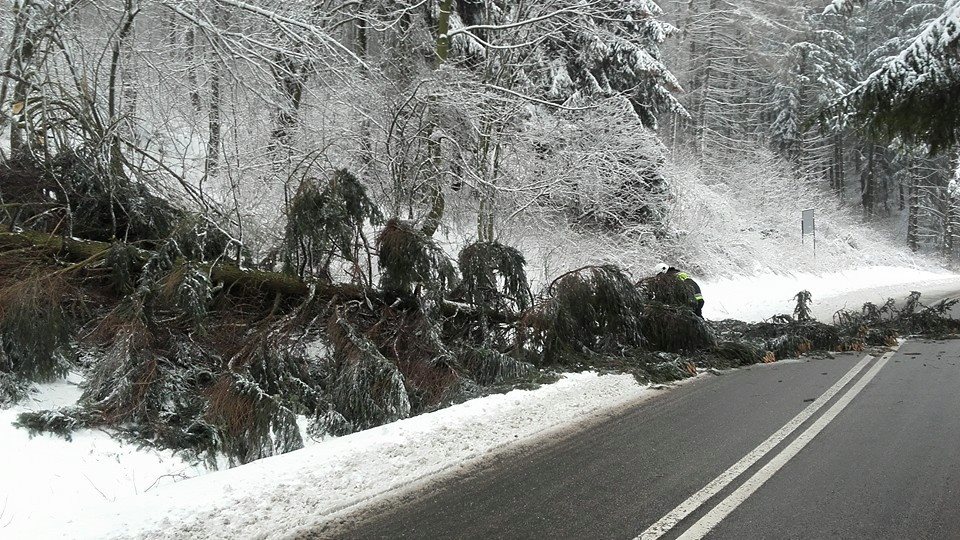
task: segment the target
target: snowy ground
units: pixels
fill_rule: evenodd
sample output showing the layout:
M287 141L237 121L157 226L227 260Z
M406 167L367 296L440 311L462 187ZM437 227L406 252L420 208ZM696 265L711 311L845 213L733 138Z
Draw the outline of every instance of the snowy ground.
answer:
M99 431L83 430L76 432L70 441L52 436L29 437L27 431L10 425L21 411L52 409L75 404L80 394L78 376L72 374L62 381L42 386L41 391L16 407L0 411L0 538L30 538L29 529L36 523L51 520L51 516L73 511L94 503L111 503L149 492L162 486L205 473L206 469L188 464L167 452L160 452L122 443ZM11 529L20 529L21 533L12 536Z
M558 382L535 391L517 391L481 398L429 414L400 421L229 470L209 474L202 479L184 482L110 504L88 504L89 500L77 499L69 509L44 504L44 511L55 510L58 518L19 520L0 535L13 538L61 538L64 530L73 538L103 538L131 536L193 538L241 538L260 537L310 524L336 511L451 468L464 465L510 443L546 433L553 428L564 427L620 405L633 402L656 392L640 385L629 375L570 374Z
M398 488L408 489L422 479L485 457L518 441L531 441L656 393L637 384L630 376L569 375L557 383L532 391L518 391L478 399L453 407L337 439L329 439L299 451L178 483L173 481L205 472L168 454L120 444L101 432L79 432L72 442L45 436L28 440L26 433L9 425L19 411L72 404L78 396L75 378L44 387L37 401L0 414L0 539L142 537L265 537L303 525ZM792 311L794 293L804 289L812 291L816 316L826 319L842 307L858 309L864 301L881 302L888 297L902 298L912 290L920 290L928 300L960 290L960 275L906 268L881 267L821 275L771 275L703 282L707 317L757 320Z
M911 268L879 266L818 275L806 274L774 274L729 278L701 283L705 298L704 315L711 320L733 318L752 322L763 320L777 314L792 313L795 305L794 296L802 290L810 290L813 298L813 315L828 323L838 309L860 310L865 302L884 303L889 297L902 301L913 289L924 293L920 301L938 299L943 295L960 291L960 276L940 269L926 270Z

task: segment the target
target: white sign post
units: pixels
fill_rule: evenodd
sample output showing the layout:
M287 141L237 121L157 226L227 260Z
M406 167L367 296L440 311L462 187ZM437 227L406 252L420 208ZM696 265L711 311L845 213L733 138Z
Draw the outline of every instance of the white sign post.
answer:
M815 217L815 213L814 209L802 210L802 230L801 239L803 244L804 242L805 236L809 234L813 236L813 247L814 259L816 259L816 238Z

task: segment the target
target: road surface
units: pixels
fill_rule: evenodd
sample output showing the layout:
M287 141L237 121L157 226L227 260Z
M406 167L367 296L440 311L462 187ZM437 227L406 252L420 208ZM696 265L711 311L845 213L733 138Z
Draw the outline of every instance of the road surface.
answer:
M839 355L834 359L815 359L755 366L689 382L603 422L542 447L525 448L490 460L471 475L448 479L399 500L386 500L300 536L304 538L771 538L960 538L960 341L913 340L885 356Z

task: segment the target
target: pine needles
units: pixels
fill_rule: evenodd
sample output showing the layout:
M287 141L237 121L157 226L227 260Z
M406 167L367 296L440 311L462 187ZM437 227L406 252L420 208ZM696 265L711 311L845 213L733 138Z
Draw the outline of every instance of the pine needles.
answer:
M85 427L88 423L87 414L83 409L75 407L68 407L60 410L33 411L21 413L14 423L15 426L26 429L31 437L39 434L50 433L61 437L69 441L72 440L72 435L75 430Z
M24 399L29 395L31 386L30 382L14 373L5 371L0 368L0 409L14 404ZM3 358L4 353L0 352L0 364L5 364L7 359Z
M463 277L461 284L466 300L474 305L497 311L508 309L524 310L531 304L531 294L525 270L526 262L522 254L515 248L495 242L478 242L469 245L462 249L458 257L460 270Z
M678 307L655 302L645 304L640 317L640 332L644 338L646 347L652 350L678 353L684 351L693 352L710 348L715 345L715 339L710 329L703 320L687 307Z
M148 425L165 397L160 390L161 364L163 360L155 350L155 336L147 327L140 304L128 303L121 306L107 317L96 332L108 342L89 374L87 384L81 400L103 423L116 424L133 421Z
M360 430L408 417L411 411L411 403L405 387L404 379L397 367L379 352L376 346L360 333L341 314L335 314L328 325L333 348L333 358L337 366L332 392L332 399L337 411L348 421L352 430Z
M118 242L113 242L105 257L105 264L110 270L110 274L109 281L114 293L120 295L124 295L133 292L136 281L137 268L136 261L136 248L124 243Z
M477 384L485 386L523 379L533 374L536 370L533 365L519 360L494 350L477 347L467 347L461 352L460 359L463 366L468 369L473 379Z
M455 270L449 259L434 241L418 230L410 223L391 218L385 225L375 240L379 255L379 265L383 273L381 286L384 290L405 295L413 294L415 285L420 285L428 291L439 292L447 290L456 280Z
M626 274L614 266L591 266L568 273L556 279L547 290L545 298L526 315L521 322L520 335L542 352L544 363L562 363L587 352L593 352L617 354L625 349L644 346L640 315L643 309L643 302L637 289Z
M796 301L796 306L794 310L794 316L797 321L803 322L812 320L811 312L812 294L808 291L804 290L799 292L794 298Z
M656 302L667 305L692 307L697 305L692 287L688 286L674 275L663 273L642 280L637 284L646 302Z
M179 318L195 330L202 332L204 323L208 314L208 309L213 299L213 295L217 290L210 278L209 273L196 263L184 263L165 277L162 298L177 313Z
M280 400L263 391L260 385L248 378L235 374L225 374L207 391L208 401L205 417L222 429L221 450L235 463L243 464L265 457L302 448L303 444L294 412L282 404Z
M106 241L121 239L128 242L157 240L170 237L176 224L185 214L166 200L153 194L147 187L112 168L103 153L88 144L51 156L43 165L27 160L8 164L0 170L0 184L5 203L16 203L21 210L13 217L17 225L28 224L32 229L55 233L66 233L86 239Z
M748 343L774 353L777 359L791 358L812 352L821 352L851 350L862 348L861 340L856 331L852 332L814 320L798 321L789 316L784 316L760 323L746 323L739 321L723 321L715 324L718 333L725 341L735 341Z
M764 349L742 342L721 342L709 349L707 355L720 360L720 362L713 362L711 367L740 367L764 362L767 357L767 353Z
M0 347L4 353L0 357L0 370L16 374L30 381L39 382L51 381L65 375L74 354L71 341L71 321L63 305L70 292L70 285L61 277L50 277L36 276L9 285L0 291Z
M339 168L325 181L309 178L302 182L288 209L284 241L284 266L287 271L304 278L308 270L320 273L325 279L330 279L330 261L334 255L356 264L360 262L357 251L358 243L366 240L362 237L364 224L378 225L384 220L379 209L369 198L364 187L356 177L348 171Z

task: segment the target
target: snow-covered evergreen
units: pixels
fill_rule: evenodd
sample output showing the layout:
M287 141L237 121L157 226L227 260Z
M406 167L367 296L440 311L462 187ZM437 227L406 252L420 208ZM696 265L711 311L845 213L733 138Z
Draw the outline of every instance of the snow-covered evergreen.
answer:
M550 56L549 90L552 98L573 106L587 104L590 96L625 95L646 127L656 127L659 115L663 113L686 114L674 93L682 91L680 83L663 62L659 47L678 30L660 19L664 13L654 0L630 0L621 2L599 2L596 11L579 18L560 30L556 36L547 40L545 55Z
M958 44L960 44L960 3L950 0L944 4L940 15L922 25L914 38L905 40L904 46L882 61L877 69L870 74L844 98L844 105L855 110L864 121L887 134L904 136L929 145L934 151L951 148L957 140L958 113L946 105L954 100L960 87L960 64L957 59ZM932 7L928 2L908 6L904 16L922 17Z

